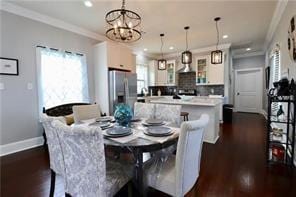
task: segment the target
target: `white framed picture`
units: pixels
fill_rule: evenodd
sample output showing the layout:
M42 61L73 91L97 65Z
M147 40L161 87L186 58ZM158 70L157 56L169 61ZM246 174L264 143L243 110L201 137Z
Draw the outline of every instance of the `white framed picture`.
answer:
M0 74L3 75L17 75L19 74L18 67L18 59L6 58L0 57Z

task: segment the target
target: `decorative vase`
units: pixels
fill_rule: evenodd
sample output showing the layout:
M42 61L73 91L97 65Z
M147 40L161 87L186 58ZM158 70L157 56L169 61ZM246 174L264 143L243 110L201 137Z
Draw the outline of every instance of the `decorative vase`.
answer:
M117 105L114 113L114 117L117 123L121 126L128 126L133 116L132 110L129 105L124 104L120 104L118 105Z

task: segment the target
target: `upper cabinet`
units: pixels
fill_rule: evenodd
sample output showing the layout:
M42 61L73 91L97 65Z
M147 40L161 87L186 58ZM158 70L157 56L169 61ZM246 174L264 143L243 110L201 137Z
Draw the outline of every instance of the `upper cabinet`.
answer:
M198 57L196 60L196 80L197 78L196 83L199 84L204 84L208 83L208 74L209 60L208 56L203 56L205 57Z
M105 60L104 64L109 68L124 70L131 71L135 71L135 57L132 53L132 50L122 44L111 42L106 41L96 45L95 48L95 53L94 55L101 58Z
M174 60L169 60L171 61L167 61L167 70L166 68L167 74L167 82L166 80L167 85L175 85L175 79L176 73L175 75L176 70L175 72L176 68L176 61Z
M224 64L211 64L210 56L209 55L207 56L196 57L196 81L197 85L213 85L224 84Z
M167 68L164 70L158 70L158 63L156 60L152 60L149 64L149 85L152 86L166 86L175 85L176 81L176 64L175 60L171 60L167 61Z

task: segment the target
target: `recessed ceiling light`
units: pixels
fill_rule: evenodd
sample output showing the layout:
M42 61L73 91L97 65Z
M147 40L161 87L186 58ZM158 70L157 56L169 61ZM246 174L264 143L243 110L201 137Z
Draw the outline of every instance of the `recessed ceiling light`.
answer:
M172 50L175 48L172 46L170 46L169 49Z
M142 49L145 51L148 51L148 49L146 48Z
M250 51L252 49L250 48L246 48L246 51Z
M85 2L84 0L84 5L87 7L92 7L93 5L91 1L86 0Z
M229 38L228 37L228 35L223 35L223 39Z

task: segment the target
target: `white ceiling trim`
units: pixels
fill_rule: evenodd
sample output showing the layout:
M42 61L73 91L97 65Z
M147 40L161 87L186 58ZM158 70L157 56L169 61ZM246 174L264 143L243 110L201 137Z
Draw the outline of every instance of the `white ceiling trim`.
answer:
M211 47L207 47L195 49L190 50L192 53L193 54L208 52L216 50L216 46L209 46ZM230 48L231 44L232 43L228 43L226 44L222 44L218 46L218 49L221 50L226 50ZM180 53L182 52L175 52L177 53L173 53L165 55L164 54L164 58L166 58L166 59L175 57L180 56Z
M264 46L264 50L266 50L272 39L278 25L281 19L285 9L287 5L289 0L279 0L277 4L270 24L269 27L265 40Z
M258 56L265 55L265 52L263 51L256 51L258 52L244 53L246 54L233 55L233 59L236 59L248 57Z
M94 39L100 41L104 41L108 39L104 36L96 33L77 26L71 24L55 18L45 15L39 13L7 2L1 2L0 10L1 10L15 14L21 16L37 21L56 27L62 29L75 33Z

